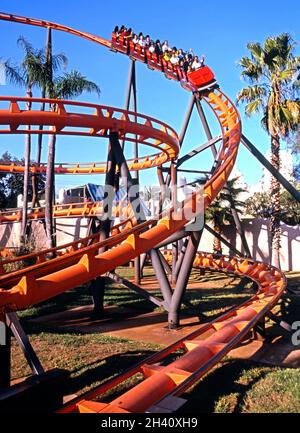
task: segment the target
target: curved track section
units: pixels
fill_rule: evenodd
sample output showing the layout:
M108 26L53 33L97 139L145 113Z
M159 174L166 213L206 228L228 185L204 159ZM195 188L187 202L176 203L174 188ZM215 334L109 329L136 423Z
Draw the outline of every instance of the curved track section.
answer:
M203 200L202 194L197 192L188 200L182 203L182 207L170 210L169 214L161 215L159 221L151 220L136 226L134 221L132 221L133 228L127 228L119 234L109 239L102 244L96 244L74 253L72 257L77 259L77 263L56 272L50 273L45 276L37 277L33 271L22 277L16 285L9 290L0 290L0 307L9 306L14 309L22 309L47 299L74 287L87 282L111 270L148 251L186 225L189 221L186 215L192 215L194 210ZM205 99L219 119L223 134L223 145L219 154L219 161L214 174L204 187L204 208L208 206L220 192L229 176L234 165L237 154L241 133L241 124L239 116L234 106L228 98L220 91L210 93ZM99 255L97 250L103 245L111 249ZM53 272L53 260L43 269ZM9 121L8 114L4 113L5 121ZM2 122L0 110L0 124Z
M78 175L83 174L102 174L106 172L106 162L98 162L90 163L83 162L79 163L55 163L55 175L64 174L74 174ZM127 161L129 170L132 171L142 170L148 168L149 168L149 160L154 161L158 164L158 161L154 159L157 158L161 155L157 154L153 154L146 157L141 157L129 159ZM24 165L23 165L14 162L9 164L0 164L0 172L17 174L24 173L25 169ZM47 167L45 163L39 164L41 165L32 164L29 169L31 173L46 173Z
M103 215L103 207L102 203L98 202L89 202L84 204L78 203L62 205L55 205L53 208L53 218L70 217L97 217ZM18 222L22 220L22 210L18 209L16 210L12 210L0 213L0 223ZM45 210L44 206L39 208L34 208L28 215L28 220L34 220L41 219L45 218Z
M157 167L171 160L177 155L179 150L178 137L175 131L165 123L151 117L125 110L100 105L51 99L31 98L32 104L47 104L48 110L42 111L33 109L29 111L21 107L21 103L26 104L27 98L5 97L0 97L0 103L7 105L7 108L0 108L0 134L47 134L66 135L107 138L107 131L118 131L120 139L152 147L159 150L159 154L144 157L140 160L131 163L131 169L136 170ZM40 130L39 125L50 126L48 130ZM30 132L26 129L25 125L31 126ZM94 111L88 115L84 110ZM102 173L106 171L105 164L102 168Z
M208 253L198 253L193 266L209 270L234 274L242 277L246 276L258 284L259 289L256 295L240 306L229 311L214 321L204 325L198 330L188 336L138 364L133 368L110 380L63 407L59 412L64 413L76 412L81 413L137 413L141 412L154 413L164 413L173 412L186 402L178 398L192 386L226 355L239 342L248 334L255 325L276 303L285 289L286 285L285 277L275 268L253 261L223 256L215 257ZM100 397L108 391L112 391L127 380L134 380L137 373L143 378L137 385L108 403L99 402ZM167 363L166 358L181 349L184 353L173 362ZM170 253L166 253L166 258L171 259Z
M183 402L177 398L189 388L239 342L275 304L285 289L286 283L284 275L274 268L261 263L235 258L222 257L215 258L210 254L198 253L194 265L207 269L246 276L258 283L258 293L251 300L227 313L170 347L154 355L123 374L88 393L64 407L60 412L157 412L174 411ZM26 269L12 284L10 289L0 289L0 306L3 311L22 309L47 299L99 276L150 250L186 225L189 221L186 215L192 213L203 198L202 194L195 192L192 197L181 203L179 208L160 215L158 222L153 220L137 225L134 219L129 222L115 235L103 242L96 242L62 257L43 264L42 272L34 267ZM234 166L241 136L241 121L235 106L221 91L215 90L201 96L213 110L219 121L223 137L214 174L204 186L204 209L212 202L225 184ZM21 113L18 104L19 98L12 98L9 103L16 105L0 115L0 123L9 125L8 132L20 132L19 126L24 122L34 125L43 123L56 128L59 134L69 124L70 116L65 113L65 106L59 114L59 102L55 113L47 113L51 120L44 118L30 120L30 114ZM105 46L112 47L109 42L97 37L49 22L4 14L0 14L0 19L52 28L81 36ZM101 403L95 400L104 393L139 372L143 375L140 383L119 397L109 403ZM177 349L183 349L185 353L173 362L167 365L158 364ZM99 131L96 113L89 117L88 127L96 136ZM173 159L177 156L176 146L178 142L174 135L173 140ZM108 250L99 255L99 248L105 246ZM86 125L86 119L79 114L80 119ZM112 128L116 126L111 124L100 127ZM135 125L133 120L132 125L134 132L139 125ZM149 132L154 133L152 124ZM116 127L119 133L121 136L121 128ZM62 259L58 264L53 261ZM101 122L103 118L100 112Z
M50 28L56 30L65 32L85 39L96 43L108 48L111 48L111 41L105 39L98 36L93 35L89 33L81 31L59 24L44 20L37 19L0 12L0 19L2 20L35 26L45 28Z

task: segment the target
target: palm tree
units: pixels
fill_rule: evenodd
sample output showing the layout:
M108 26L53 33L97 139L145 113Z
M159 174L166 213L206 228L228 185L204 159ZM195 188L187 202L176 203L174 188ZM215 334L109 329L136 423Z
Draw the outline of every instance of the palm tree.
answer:
M245 204L239 198L240 194L244 192L245 190L237 185L239 178L240 177L236 177L231 179L227 182L227 186L220 192L212 204L208 207L206 211L205 216L208 221L212 221L213 225L213 228L217 235L222 235L223 230L224 226L232 225L234 221L231 211L231 204L233 204L237 212L241 214L243 211ZM215 235L213 245L213 252L216 254L222 254L222 249L221 240Z
M237 101L246 103L245 111L246 115L250 116L260 111L263 113L262 124L264 128L271 137L271 162L276 169L280 171L280 140L286 138L298 127L300 118L299 83L300 58L294 55L295 44L291 36L286 32L277 36L267 38L262 46L259 42L247 44L251 57L245 56L238 62L243 69L241 76L251 84L240 91L237 97ZM275 266L280 267L280 241L281 235L279 213L280 215L280 183L273 177L270 185L274 212L271 219L273 262Z
M46 80L45 69L46 57L43 50L36 50L22 35L17 42L24 52L24 58L19 68L8 61L4 62L6 77L12 85L20 85L26 87L26 97L28 98L27 109L31 110L32 105L31 100L32 96L32 91L34 86L41 88L43 94L44 92ZM23 195L23 204L21 236L21 240L25 242L27 219L28 198L29 180L30 163L31 143L30 126L27 126L28 133L26 134L25 145L25 156L24 161L25 165L24 172ZM53 69L56 70L62 63L66 64L66 57L62 54L60 54L52 57ZM34 206L36 201L36 191L38 183L38 178L33 183L33 201L32 205ZM42 141L39 137L37 164L40 165L40 150Z
M47 84L48 92L48 97L54 99L67 99L77 97L85 91L89 93L95 92L100 96L100 89L96 84L89 80L79 72L74 70L69 73L66 73L59 77L52 80L50 79ZM46 227L46 231L49 244L49 248L53 248L55 245L55 240L53 230L53 204L55 174L54 170L55 166L55 154L56 134L49 135L47 167L46 176L46 192L45 196L46 206L45 213ZM55 110L55 105L54 103L50 109Z
M68 61L66 56L62 53L52 55L52 30L48 28L47 35L46 50L45 50L43 66L43 79L40 84L41 92L41 97L46 98L47 88L51 84L53 79L53 73L62 68L66 69ZM39 204L38 193L39 175L35 172L32 177L32 208ZM41 132L38 136L37 150L36 157L36 164L37 168L40 165L41 159L43 136ZM41 103L41 111L45 111L45 103ZM43 125L39 125L39 131L42 132L43 130ZM49 94L49 88L48 91Z
M32 99L32 90L35 85L40 86L44 79L44 72L43 68L44 60L44 55L42 50L35 50L31 44L23 37L18 38L18 44L24 51L25 56L21 64L21 68L26 89L26 96L28 99L27 106L27 110L31 110L32 106L31 97ZM23 204L21 238L23 244L26 240L27 215L28 203L28 194L30 170L31 139L30 129L32 128L28 125L26 128L28 132L25 139L25 148L24 157L25 161L23 191Z

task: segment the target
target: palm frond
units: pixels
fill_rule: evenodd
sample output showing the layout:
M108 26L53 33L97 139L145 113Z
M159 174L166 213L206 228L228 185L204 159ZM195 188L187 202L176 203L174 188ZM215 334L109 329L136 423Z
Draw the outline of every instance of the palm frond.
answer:
M248 117L260 111L260 109L264 108L264 104L262 99L260 98L257 99L257 100L247 104L245 108L245 112Z
M256 85L252 86L249 86L245 88L244 88L238 93L237 100L238 103L241 102L251 103L262 99L267 96L267 91L265 86L264 85L258 86L260 85Z
M68 60L67 56L63 53L61 53L53 55L51 59L53 71L55 72L62 68L66 69L68 64Z
M264 54L263 49L260 43L256 42L255 43L251 42L247 44L247 47L251 53L252 57L259 63L261 63L263 55Z
M20 36L17 41L17 45L21 47L24 51L26 55L28 55L33 54L34 50L33 46L32 45L24 36Z
M9 60L3 61L0 57L0 61L4 66L4 70L6 79L13 85L20 86L25 86L25 82L22 73L19 68L19 67L14 64L12 64Z
M248 57L243 57L238 63L240 67L244 69L241 74L243 78L248 78L251 82L255 82L259 80L262 74L262 68L261 66L254 58L252 59Z
M57 78L54 83L54 87L53 91L55 96L60 99L67 99L78 96L84 92L92 93L94 92L100 95L100 89L94 82L87 80L85 76L83 76L79 71L74 70L69 73L66 73L62 76Z

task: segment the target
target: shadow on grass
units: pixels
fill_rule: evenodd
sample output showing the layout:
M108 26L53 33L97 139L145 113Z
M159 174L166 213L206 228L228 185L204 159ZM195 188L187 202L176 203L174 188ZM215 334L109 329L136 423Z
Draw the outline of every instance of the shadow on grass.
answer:
M85 392L89 388L105 381L123 372L154 353L154 351L146 350L139 351L129 351L125 353L113 355L80 368L76 370L71 371L71 376L61 384L64 394L72 394L77 393L85 388ZM128 385L125 384L118 388L118 393L125 390ZM110 398L116 395L116 391L111 391Z
M236 395L236 399L230 412L236 413L240 412L247 393L257 382L264 378L271 368L263 368L255 377L250 379L244 384L238 381L245 373L245 371L250 370L258 366L261 368L261 365L252 362L242 361L229 361L214 370L202 379L200 383L195 386L191 392L182 395L182 398L187 399L187 403L180 409L179 413L214 413L216 404L220 398L234 393Z

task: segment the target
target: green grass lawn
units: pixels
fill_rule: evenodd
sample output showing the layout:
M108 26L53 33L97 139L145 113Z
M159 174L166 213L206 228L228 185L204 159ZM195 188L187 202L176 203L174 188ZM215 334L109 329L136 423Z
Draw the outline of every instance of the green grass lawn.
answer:
M161 348L157 345L104 336L100 334L80 334L67 331L63 332L42 324L30 324L29 319L92 303L87 286L75 289L20 313L23 325L30 337L33 346L46 370L57 367L70 371L70 377L63 382L64 394L80 394L138 362ZM239 412L300 412L300 369L284 369L262 365L248 361L239 361L225 358L191 390L183 396L188 401L181 411L185 413L198 412ZM196 270L192 276L192 281L198 283L198 289L189 289L186 295L184 309L186 313L199 314L202 322L211 320L234 305L243 302L255 293L255 286L248 281L216 274L206 273L203 278ZM106 290L105 305L115 305L134 309L141 312L154 311L156 307L132 292L114 284L110 284ZM300 319L300 297L286 294L274 310L282 319L291 322ZM13 379L22 378L31 373L18 346L13 341ZM300 287L300 274L291 273L288 277L291 287ZM133 270L128 268L122 268L119 273L126 278L132 276ZM146 268L147 275L152 275L152 269ZM155 290L153 294L160 295Z

